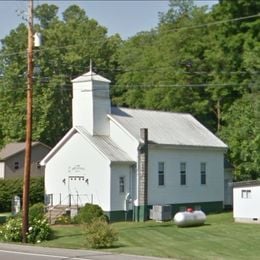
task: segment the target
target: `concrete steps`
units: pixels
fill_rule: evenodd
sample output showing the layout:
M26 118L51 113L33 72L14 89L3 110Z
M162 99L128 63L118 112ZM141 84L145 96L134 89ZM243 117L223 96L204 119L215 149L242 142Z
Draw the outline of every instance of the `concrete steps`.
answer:
M77 216L78 210L78 206L73 206L75 205L70 206L66 205L57 205L55 206L49 207L48 206L46 215L45 215L49 222L49 223L53 225L59 217L65 214L69 214L69 215L72 219L76 214Z
M46 216L50 224L55 224L56 221L58 217L62 216L62 215L66 214L66 212L68 208L68 206L64 205L57 205L53 207L49 207L47 210Z

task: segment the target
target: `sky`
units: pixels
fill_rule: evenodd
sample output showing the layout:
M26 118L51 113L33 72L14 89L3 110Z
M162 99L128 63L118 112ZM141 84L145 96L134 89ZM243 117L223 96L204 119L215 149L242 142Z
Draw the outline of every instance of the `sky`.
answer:
M134 0L130 1L122 0L113 1L107 0L102 1L98 0L64 1L54 1L34 0L34 6L36 6L45 3L57 5L59 8L59 16L69 6L72 4L76 4L85 10L88 17L97 20L100 25L105 26L108 30L108 34L112 35L118 32L123 39L133 36L137 33L143 31L148 31L158 25L158 12L166 12L168 9L168 0ZM19 23L26 21L28 1L24 0L0 0L0 39L3 39L11 30L16 28ZM216 2L215 0L198 0L195 4L202 5L210 5Z

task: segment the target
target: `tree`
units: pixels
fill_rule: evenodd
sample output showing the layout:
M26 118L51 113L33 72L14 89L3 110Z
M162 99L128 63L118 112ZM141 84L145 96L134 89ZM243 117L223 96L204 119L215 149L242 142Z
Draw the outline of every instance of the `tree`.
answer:
M34 12L35 19L36 18L38 18L40 23L40 27L45 28L49 27L51 23L57 21L58 19L57 15L58 9L58 7L54 5L42 4L44 5L41 5L37 6Z
M215 6L210 14L212 21L222 21L221 25L215 25L211 26L208 50L206 53L205 59L211 72L211 82L218 85L220 87L210 86L206 89L210 97L211 106L216 116L217 122L217 131L221 131L222 118L236 99L240 98L245 94L250 92L250 86L252 82L252 70L245 63L245 56L251 55L255 52L247 47L249 40L253 46L259 42L260 26L258 17L253 17L245 19L245 17L258 15L260 9L260 5L259 1L252 1L242 0L234 1L222 0L219 4Z
M239 151L238 145L241 140L238 133L233 135L232 125L235 114L241 106L247 111L249 109L244 100L252 93L251 100L256 108L260 107L259 90L259 79L260 27L259 13L260 9L260 2L241 0L235 1L223 0L210 11L204 8L193 7L192 1L170 1L169 9L165 14L161 13L159 23L156 30L140 33L126 41L121 47L119 53L119 61L122 71L117 76L117 85L113 89L114 103L133 107L185 112L190 112L214 132L223 136L230 147L230 161L235 164L237 178L255 178L260 170L256 167L258 160L257 136L253 144L249 142L247 129L253 124L260 122L259 117L254 117L249 120L245 120L244 151ZM248 165L241 154L254 154L254 158L247 158ZM243 115L241 108L238 113ZM241 117L240 123L244 120Z
M153 72L152 65L153 53L153 42L155 38L152 33L140 33L128 41L123 43L118 50L117 55L120 69L116 77L116 86L112 86L112 99L113 103L117 105L130 106L134 108L139 108L144 107L143 100L143 94L145 91L141 85L145 85L150 83L150 77L146 77Z
M104 70L103 74L105 76L112 71L111 76L113 81L114 73L114 69L117 65L115 54L117 47L122 41L118 35L108 37L106 28L102 27L94 20L87 17L85 11L74 5L65 10L61 21L57 16L58 8L54 5L44 5L36 7L35 14L40 24L35 24L35 28L42 34L43 44L40 48L36 49L34 54L35 60L34 90L33 115L33 140L39 140L50 145L54 145L68 130L71 126L71 99L72 97L70 80L86 71L89 65L90 59L92 59L97 67ZM17 29L12 31L2 42L2 48L0 52L0 56L3 62L1 69L3 76L0 84L0 104L1 108L0 121L4 143L11 141L23 141L25 137L25 116L26 69L27 29L25 25L21 24Z
M255 95L249 94L238 100L230 107L229 112L225 115L224 120L226 123L222 130L221 135L224 139L229 145L229 156L233 165L235 169L235 179L240 180L256 179L260 177L260 135L259 118L260 107L255 105L254 96ZM258 99L260 96L258 93Z
M25 116L26 107L25 105L26 83L26 51L27 37L26 39L27 29L25 25L21 24L16 29L11 31L10 33L2 42L3 47L0 53L1 60L0 64L2 73L0 84L0 119L1 133L3 138L2 140L2 144L11 140L19 140L20 136L24 136Z
M171 23L177 22L178 20L184 16L189 16L191 13L194 7L194 1L192 0L169 0L169 8L167 12L165 13L159 13L159 16L160 24Z
M198 8L192 5L192 1L171 1L169 11L165 14L160 14L160 21L157 30L140 33L126 41L119 50L119 63L122 70L118 73L116 85L113 89L113 102L120 105L124 105L134 107L171 111L190 112L192 113L212 128L212 120L213 116L208 111L208 102L206 93L200 85L208 81L207 73L208 69L207 65L204 61L206 47L208 40L208 31L206 27L198 30L192 28L197 24L206 23L208 18L205 8Z
M257 162L258 135L252 137L249 128L259 123L259 88L260 18L260 1L236 0L238 1L222 0L210 10L204 7L195 7L192 0L170 0L168 12L160 14L157 28L147 32L141 32L123 42L118 34L108 38L106 29L87 16L85 11L74 5L65 10L62 20L57 17L57 7L53 5L44 5L36 7L36 16L40 23L34 27L43 34L43 46L35 52L35 65L40 69L34 77L34 114L33 139L37 139L51 145L55 144L71 126L71 79L85 71L91 58L102 75L112 79L112 104L137 108L157 109L167 111L190 112L214 132L223 136L230 147L230 157L236 168L237 178L255 178L258 174ZM24 139L25 111L26 27L22 24L14 30L3 40L0 55L0 110L0 145L7 141ZM242 108L250 114L250 99L254 105L256 116L245 119ZM237 124L244 130L243 134L235 131L232 127ZM244 138L244 151L239 151L238 144ZM236 112L241 117L238 122L233 122ZM252 138L248 141L247 134ZM247 157L251 153L254 157Z

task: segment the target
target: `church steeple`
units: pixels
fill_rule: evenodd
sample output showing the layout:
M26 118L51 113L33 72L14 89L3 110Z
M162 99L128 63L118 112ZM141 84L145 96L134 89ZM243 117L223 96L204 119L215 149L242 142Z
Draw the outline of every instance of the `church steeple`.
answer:
M92 73L92 59L90 59L90 61L89 72Z
M78 77L72 81L73 85L73 93L72 110L73 126L81 126L85 127L88 132L93 135L109 135L109 122L107 116L111 111L111 105L109 93L109 86L110 80L107 79L97 74L92 71L92 62L90 59L90 67L88 72Z

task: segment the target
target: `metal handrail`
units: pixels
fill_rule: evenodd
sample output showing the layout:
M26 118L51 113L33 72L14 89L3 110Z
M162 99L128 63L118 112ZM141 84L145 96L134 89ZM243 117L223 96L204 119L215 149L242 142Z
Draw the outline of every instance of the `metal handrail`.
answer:
M89 196L91 195L91 198L90 203L93 204L93 196L92 194L81 194L75 193L77 194L69 194L63 198L63 200L60 199L60 200L59 204L49 206L45 206L46 213L47 211L48 213L48 219L51 224L52 217L51 212L51 211L58 208L62 206L69 208L73 207L72 206L71 201L71 197L73 200L75 196L77 197L76 201L76 205L77 209L79 207L79 203L80 197L85 196ZM65 201L68 201L69 203L69 205L65 205L61 204ZM48 194L53 196L54 194ZM52 204L53 202L53 197L52 198ZM75 200L74 201L75 203Z

